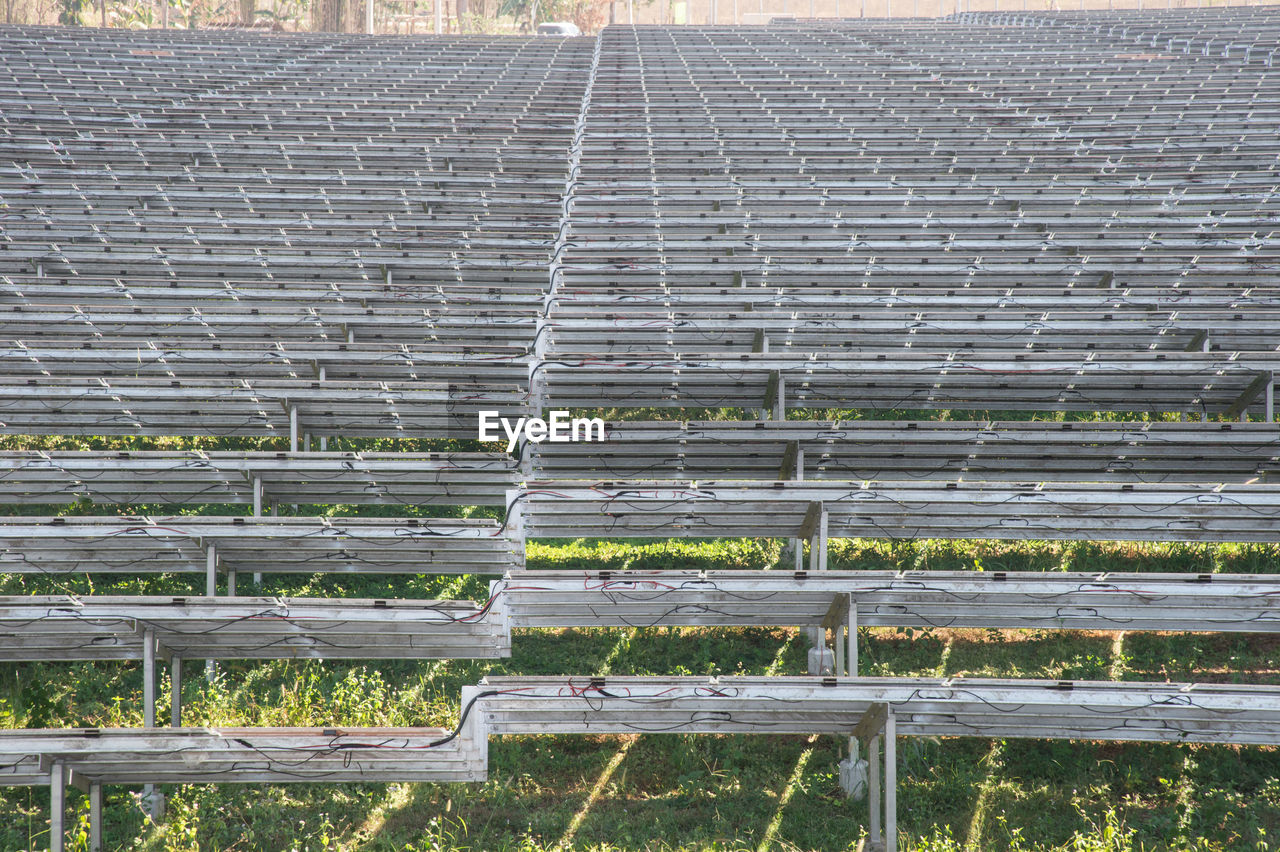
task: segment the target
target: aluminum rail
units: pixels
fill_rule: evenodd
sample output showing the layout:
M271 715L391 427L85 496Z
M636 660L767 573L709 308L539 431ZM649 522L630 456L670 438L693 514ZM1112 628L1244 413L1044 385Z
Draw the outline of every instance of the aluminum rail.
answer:
M856 627L885 627L1248 632L1280 632L1280 575L1137 573L1052 573L989 571L629 571L516 571L494 584L494 592L513 627L810 626L839 627L852 613Z
M517 508L523 533L531 538L647 538L776 536L809 539L820 516L829 536L895 539L934 538L1024 540L1099 540L1229 542L1273 542L1280 534L1280 489L1266 484L1209 486L1180 484L940 483L868 482L858 484L823 482L637 482L530 481Z
M930 352L894 350L845 355L814 356L747 352L730 358L687 354L679 357L602 355L588 358L550 358L540 365L550 403L565 407L673 408L678 407L710 408L725 407L771 408L781 399L790 408L963 409L1238 413L1242 405L1265 409L1273 371L1280 363L1273 355L1182 353L988 353L980 351Z
M478 344L462 347L440 344L250 341L215 343L200 341L168 341L152 338L100 343L87 339L69 345L37 338L26 340L0 339L0 355L8 377L67 377L92 376L104 379L151 378L211 380L316 380L340 382L431 382L436 386L509 387L523 383L530 367L523 347L502 347L487 353Z
M72 516L52 518L9 517L0 520L0 572L57 575L78 572L141 573L201 572L212 582L215 573L460 573L499 574L523 564L523 549L492 520L278 517L118 517Z
M530 413L527 391L517 388L446 385L427 382L385 382L304 380L75 378L20 378L0 377L0 433L75 435L193 435L278 437L295 441L300 433L323 437L346 436L397 438L450 437L475 439L478 411L496 409L514 416Z
M395 304L362 307L358 298L351 304L325 302L326 291L331 299L334 292L309 288L264 294L256 299L249 293L239 293L237 301L229 298L225 288L193 293L195 282L186 280L182 289L190 302L183 308L178 297L165 295L168 306L156 305L144 312L96 304L67 306L51 301L56 297L67 298L72 294L48 292L49 304L30 300L34 293L24 296L22 304L0 304L0 326L10 338L34 343L96 341L100 344L160 339L171 345L196 341L225 343L269 340L289 343L333 341L351 343L448 344L460 350L487 351L526 346L533 339L535 309L532 304L522 306L513 293L499 305L468 306L465 302L417 307ZM78 280L74 286L80 298L93 291ZM130 303L145 297L145 290L130 291ZM361 292L361 298L377 297L378 290ZM113 300L125 301L115 289Z
M535 478L736 479L877 480L981 482L999 481L1242 484L1252 481L1271 482L1280 471L1280 433L1272 423L1207 422L847 421L610 421L605 424L605 441L593 444L589 456L573 445L525 442L519 449L526 467Z
M593 310L578 312L576 303L558 307L548 324L549 352L559 356L608 353L698 352L728 355L751 351L760 335L768 338L771 351L816 353L909 348L930 350L977 349L988 351L1094 350L1101 352L1144 351L1183 352L1190 346L1211 345L1218 350L1272 352L1280 329L1280 316L1270 311L1245 314L1225 305L1220 311L1178 312L1153 317L1150 312L1117 310L1090 312L1067 304L1057 311L1008 308L974 315L973 311L937 309L925 312L909 308L841 311L841 315L823 317L820 311L744 311L725 314L722 308L685 306L664 312L639 310L619 299L615 305L625 316L596 316Z
M64 504L75 501L115 504L171 504L188 503L253 505L259 510L270 504L343 504L413 506L442 505L502 505L516 478L513 459L502 453L305 453L160 451L72 452L32 450L0 452L0 484L4 489L3 502L15 505Z
M487 774L487 747L471 726L460 736L443 742L451 732L437 728L263 728L158 728L36 729L0 731L0 786L26 786L51 783L60 784L212 783L258 783L412 781L458 782L484 780Z
M90 847L102 847L102 788L103 784L226 783L469 782L487 779L488 739L474 722L465 722L456 733L437 728L161 728L37 729L0 731L0 786L49 785L51 796L50 849L61 852L65 845L66 788L69 783L84 790L90 796Z
M510 656L510 634L500 614L471 601L326 599L248 597L0 596L0 659L8 661L144 659L146 634L152 634L157 656L166 658L203 659L353 659L494 658Z
M873 704L887 704L898 721L898 735L1210 743L1280 745L1280 686L1255 685L1013 680L955 678L677 677L582 677L487 677L480 684L479 708L489 734L626 734L649 733L712 734L749 733L850 735Z

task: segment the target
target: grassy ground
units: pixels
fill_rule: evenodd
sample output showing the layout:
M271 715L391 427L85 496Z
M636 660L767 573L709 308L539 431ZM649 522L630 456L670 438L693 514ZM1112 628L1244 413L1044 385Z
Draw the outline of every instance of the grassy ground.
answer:
M166 821L148 824L129 789L107 788L107 838L110 847L152 850L236 849L469 850L848 849L862 836L867 807L842 798L835 773L842 743L836 737L651 735L638 737L508 737L492 742L490 781L477 785L380 785L196 786L170 789ZM904 740L901 749L900 817L908 849L1267 849L1280 831L1280 758L1273 749L976 740ZM488 673L619 674L802 673L805 644L786 629L697 630L662 628L646 631L520 631L509 661L224 663L212 685L197 675L185 682L186 717L192 725L449 725L456 718L458 689ZM1275 642L1245 636L974 630L875 630L862 633L863 673L1279 682ZM1272 571L1276 548L927 542L900 544L833 542L832 567L1237 571ZM139 725L141 674L135 663L0 665L0 726ZM531 568L764 567L779 559L777 541L530 544ZM484 582L470 578L373 578L267 578L265 593L482 597ZM47 790L13 789L0 797L0 850L33 849L47 844ZM200 578L154 577L97 583L97 591L176 591ZM13 594L87 585L87 578L9 578L1 589ZM87 826L87 801L72 792L73 821Z

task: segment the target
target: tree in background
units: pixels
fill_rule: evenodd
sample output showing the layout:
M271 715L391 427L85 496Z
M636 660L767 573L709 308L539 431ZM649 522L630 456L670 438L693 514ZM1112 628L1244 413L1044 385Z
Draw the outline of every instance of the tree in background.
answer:
M521 22L529 21L529 29L534 29L540 23L550 21L571 21L584 33L595 33L606 23L609 9L609 0L501 0L497 11L499 15L508 15Z
M64 25L82 25L81 14L89 7L91 0L59 0L59 12L58 23Z
M316 0L313 6L313 24L312 29L317 32L344 32L347 15L348 0Z

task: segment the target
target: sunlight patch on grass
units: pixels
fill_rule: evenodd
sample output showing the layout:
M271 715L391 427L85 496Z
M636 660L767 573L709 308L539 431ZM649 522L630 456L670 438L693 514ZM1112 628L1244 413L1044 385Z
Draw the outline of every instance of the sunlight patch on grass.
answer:
M778 832L786 808L799 785L814 750L810 746L798 758L792 773L779 798L778 805L761 841L756 852L767 852L773 844ZM817 741L817 735L813 735L808 738L807 742L811 745Z
M582 806L574 815L568 827L556 845L555 849L569 849L579 829L593 806L603 794L614 774L625 758L636 738L631 737L624 740L609 762L601 772L587 799Z

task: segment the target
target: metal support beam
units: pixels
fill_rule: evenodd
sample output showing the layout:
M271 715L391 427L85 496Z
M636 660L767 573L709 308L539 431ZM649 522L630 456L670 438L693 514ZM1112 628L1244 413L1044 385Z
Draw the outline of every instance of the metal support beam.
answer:
M896 850L896 724L892 710L888 703L879 702L871 705L854 727L853 739L869 740L868 758L870 780L868 802L870 821L869 841L877 847L886 850ZM884 739L884 783L883 824L880 809L880 782L881 778L880 743Z
M154 629L148 628L144 631L143 640L143 728L154 728L156 724L156 675L155 668L156 642ZM143 786L143 799L147 804L149 812L153 820L158 820L163 812L162 798L153 783Z
M236 584L237 572L234 570L228 570L227 575L227 595L233 598L236 594Z
M55 760L50 771L50 792L51 796L50 811L50 852L63 852L65 840L65 807L66 775L63 763L59 760Z
M211 543L206 546L206 597L216 597L216 574L217 560L216 545ZM215 660L207 659L205 669L206 680L212 684L215 670Z
M156 702L155 687L155 665L156 647L155 630L147 627L143 635L143 664L142 668L143 684L143 725L147 728L155 727L155 706Z
M778 480L787 480L792 479L797 469L797 461L802 451L798 441L788 441L780 465L777 477Z
M848 611L846 624L848 633L847 638L848 649L847 654L848 665L847 672L848 676L853 677L858 676L858 640L857 636L858 628L857 600L851 594L848 599Z
M854 726L853 737L860 739L869 739L878 737L884 729L890 713L888 703L877 703L872 705L862 716L858 723Z
M156 724L156 682L155 663L156 643L154 630L149 628L144 631L143 640L143 728L154 728ZM158 820L162 812L163 805L155 785L148 784L143 786L143 799L147 804L147 809L153 820Z
M1210 344L1208 333L1204 329L1196 332L1192 339L1183 350L1190 352L1208 352Z
M171 727L181 727L182 700L181 695L182 665L182 658L175 653L171 658L170 663L171 687Z
M838 676L845 674L847 665L846 652L847 647L843 634L850 595L846 593L842 593L833 596L832 604L823 622L823 627L831 629L834 646L834 664L833 675Z
M205 546L206 556L206 597L212 597L216 596L216 571L217 563L216 544L210 543Z
M822 502L818 501L811 501L808 505L800 530L800 538L807 540L812 539L817 532L823 515L825 511Z
M885 751L885 801L884 805L885 845L886 850L897 850L896 815L896 724L893 713L889 710L884 727Z
M261 476L255 475L253 478L253 517L260 517L262 514L263 496L263 489ZM256 585L260 586L262 582L262 572L255 572L253 575L253 580Z
M298 418L298 411L295 405L288 406L289 424L290 452L298 452L299 429Z
M1248 406L1254 402L1259 396L1264 395L1268 387L1273 381L1273 373L1264 373L1255 377L1236 400L1224 413L1225 419L1234 419L1246 413Z
M103 848L102 825L102 809L103 801L101 783L90 783L89 790L90 825L89 830L89 852L102 852Z
M880 845L883 841L881 826L880 801L880 737L876 735L870 739L868 747L869 790L867 799L869 811L869 842Z

